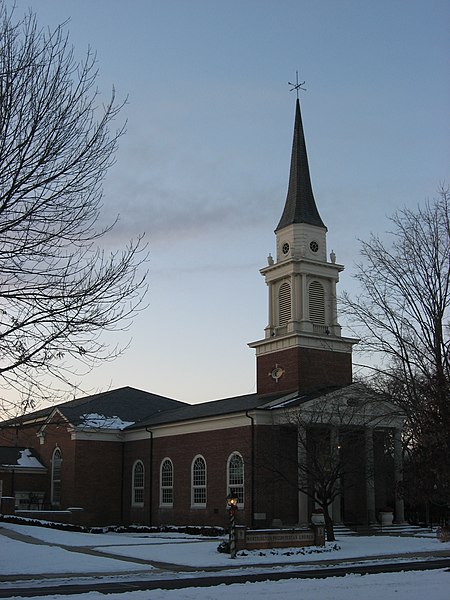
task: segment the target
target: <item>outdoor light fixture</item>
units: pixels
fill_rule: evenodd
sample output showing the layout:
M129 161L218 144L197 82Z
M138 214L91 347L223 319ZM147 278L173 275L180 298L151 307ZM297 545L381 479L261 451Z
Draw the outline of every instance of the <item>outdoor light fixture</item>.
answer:
M226 501L227 499L227 507L229 510L237 508L238 500L237 496L235 494L231 493L227 496Z
M235 516L237 512L238 508L238 497L234 493L230 492L226 499L227 505L227 509L229 513L230 523L230 532L229 536L230 550L230 558L236 558L236 537Z

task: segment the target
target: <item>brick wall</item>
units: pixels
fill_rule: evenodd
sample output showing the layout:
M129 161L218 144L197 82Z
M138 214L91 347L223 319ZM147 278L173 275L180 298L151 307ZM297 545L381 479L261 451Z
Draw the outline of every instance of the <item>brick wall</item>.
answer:
M301 348L292 348L267 355L262 355L257 358L257 391L261 394L298 390L302 392L307 392L325 388L329 386L340 386L349 385L352 381L352 354L322 350ZM286 371L277 382L269 375L276 363Z
M45 504L49 507L51 506L51 486L52 464L52 457L56 447L60 448L62 461L61 466L61 501L59 507L64 509L68 506L73 506L73 500L75 484L74 479L74 445L71 439L71 435L68 431L68 423L55 414L54 420L45 428L44 439L44 443L40 445L38 437L36 438L35 447L43 463L47 467L48 473L48 477Z
M83 520L88 524L116 524L122 522L122 476L123 444L119 441L115 441L81 440L74 444L74 455L75 461L73 495L71 501L71 506L83 507L84 511Z
M47 476L43 478L39 475L34 476L39 479L39 483L33 483L33 491L45 491L45 506L50 508L51 492L52 454L55 448L59 447L62 455L61 482L61 507L67 506L66 502L70 502L73 496L74 488L74 445L71 440L67 422L56 413L46 427L42 445L36 434L40 429L42 425L22 425L0 429L0 445L27 447L35 449L39 456L41 462L47 469ZM29 491L24 486L31 485L31 482L18 479L14 481L14 491ZM37 484L40 489L35 489Z
M154 470L154 466L151 460L151 442L149 433L149 438L147 439L124 443L124 459L123 482L123 519L125 523L152 525L152 517L150 508L151 504L151 496L152 488L150 484L151 479L155 477ZM139 459L144 465L144 506L140 507L132 506L132 472L134 464Z
M3 487L2 491L3 495L8 496L14 495L14 491L21 492L19 491L28 492L45 492L47 488L47 475L44 473L35 473L37 474L15 472L9 471L0 472L0 478L3 482Z
M155 438L153 442L153 469L152 510L153 524L198 525L210 525L225 526L228 522L226 507L227 459L235 451L242 455L244 462L245 506L238 514L239 523L249 524L251 520L251 431L250 421L248 427L234 428L217 431L201 432L170 437ZM207 467L207 503L205 508L191 507L191 466L193 460L198 454L204 457ZM159 483L160 463L165 458L170 458L173 464L174 474L174 497L173 508L160 507L159 497L160 493Z
M254 525L260 527L270 527L274 519L278 519L285 525L294 525L297 521L297 442L294 428L275 426L261 426L256 428L255 445L255 512L259 516Z

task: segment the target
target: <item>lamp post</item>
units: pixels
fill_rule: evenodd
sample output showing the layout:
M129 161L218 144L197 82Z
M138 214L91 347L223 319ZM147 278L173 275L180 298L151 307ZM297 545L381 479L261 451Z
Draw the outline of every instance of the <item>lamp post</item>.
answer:
M227 509L229 514L230 524L230 533L229 537L230 547L230 558L236 558L236 535L235 520L235 516L237 512L238 498L234 493L230 492L226 498L227 504Z

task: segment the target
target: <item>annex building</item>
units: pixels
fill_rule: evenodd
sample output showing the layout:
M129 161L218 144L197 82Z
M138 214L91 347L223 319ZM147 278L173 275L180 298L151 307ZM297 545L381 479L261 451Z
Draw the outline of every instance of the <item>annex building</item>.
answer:
M403 522L401 439L402 419L387 402L372 397L363 386L352 382L352 347L358 340L342 336L338 318L336 288L343 265L337 263L335 253L327 251L327 228L321 219L312 190L300 106L297 98L287 199L275 230L276 250L261 270L268 289L268 322L261 339L248 344L256 353L257 393L192 405L130 387L126 387L58 404L0 423L0 496L13 502L17 511L39 510L47 518L89 524L224 525L226 521L225 498L232 491L238 498L238 522L253 527L305 524L318 504L325 485L333 486L330 513L335 523L371 523L387 504L394 508L396 522Z

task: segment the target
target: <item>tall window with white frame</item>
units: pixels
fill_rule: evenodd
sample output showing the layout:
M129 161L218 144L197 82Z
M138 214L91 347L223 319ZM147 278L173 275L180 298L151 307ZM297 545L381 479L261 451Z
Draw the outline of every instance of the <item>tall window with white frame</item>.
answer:
M234 494L238 499L238 505L243 508L244 502L244 462L242 456L237 452L235 452L229 456L227 467L227 494Z
M191 502L193 507L205 507L207 502L207 472L205 459L201 456L196 456L192 463L192 487L191 485L192 493Z
M144 465L141 460L137 460L133 465L132 474L132 505L135 507L144 507L144 494L145 474Z
M165 458L161 463L160 472L160 505L163 507L173 507L173 463L169 458Z
M60 449L58 447L53 451L52 460L52 468L51 475L52 473L51 488L51 501L52 505L60 506L61 500L61 473L62 457Z

